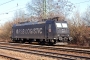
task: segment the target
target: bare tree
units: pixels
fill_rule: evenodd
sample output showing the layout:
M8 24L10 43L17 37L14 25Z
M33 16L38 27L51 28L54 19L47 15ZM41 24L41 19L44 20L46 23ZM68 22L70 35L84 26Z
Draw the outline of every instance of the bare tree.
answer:
M83 15L82 17L85 22L86 22L87 26L90 26L90 6L89 6L86 11Z
M22 10L17 10L14 15L14 21L16 21L16 23L26 21L28 17L26 19L26 15L24 11Z
M66 16L71 12L73 8L73 4L67 0L46 0L46 7L44 7L43 0L32 0L32 4L28 3L27 5L29 13L32 15L36 15L42 18L43 18L43 13L44 11L42 10L46 9L46 17L49 18L53 16L54 17L59 16L57 17L62 16Z

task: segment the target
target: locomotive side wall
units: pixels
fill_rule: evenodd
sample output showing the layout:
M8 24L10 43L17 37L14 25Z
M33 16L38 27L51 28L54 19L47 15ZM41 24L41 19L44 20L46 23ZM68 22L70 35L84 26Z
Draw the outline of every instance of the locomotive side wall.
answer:
M28 38L35 39L33 38L38 39L44 39L45 37L45 24L36 24L34 25L26 25L20 26L16 26L14 32L14 38Z

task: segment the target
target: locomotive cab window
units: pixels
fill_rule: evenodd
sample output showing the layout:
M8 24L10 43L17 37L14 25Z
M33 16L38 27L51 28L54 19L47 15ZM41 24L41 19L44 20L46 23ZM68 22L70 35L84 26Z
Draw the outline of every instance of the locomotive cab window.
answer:
M67 23L62 23L62 27L65 28L67 28Z
M56 23L57 28L58 27L62 27L61 24L62 23Z
M67 26L68 28L67 23L56 23L56 26L60 28L67 28Z

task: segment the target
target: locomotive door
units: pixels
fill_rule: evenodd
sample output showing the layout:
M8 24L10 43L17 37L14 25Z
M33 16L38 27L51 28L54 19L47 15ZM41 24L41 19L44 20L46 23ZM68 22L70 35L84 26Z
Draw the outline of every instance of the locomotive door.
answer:
M51 38L51 23L47 23L49 24L46 24L46 36L48 39Z

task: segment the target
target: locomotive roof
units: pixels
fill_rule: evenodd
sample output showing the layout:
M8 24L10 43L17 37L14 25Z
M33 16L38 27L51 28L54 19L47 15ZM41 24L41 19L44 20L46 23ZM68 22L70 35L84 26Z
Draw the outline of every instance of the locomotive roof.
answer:
M22 23L16 24L16 26L20 26L29 25L39 24L46 23L44 22L24 22L26 23Z
M60 22L63 23L67 23L67 22L63 20L62 21L50 20L52 19L44 21L36 22L21 22L18 24L14 24L13 27L15 26L19 26L30 25L38 24L49 23L53 21L58 22L56 23Z

